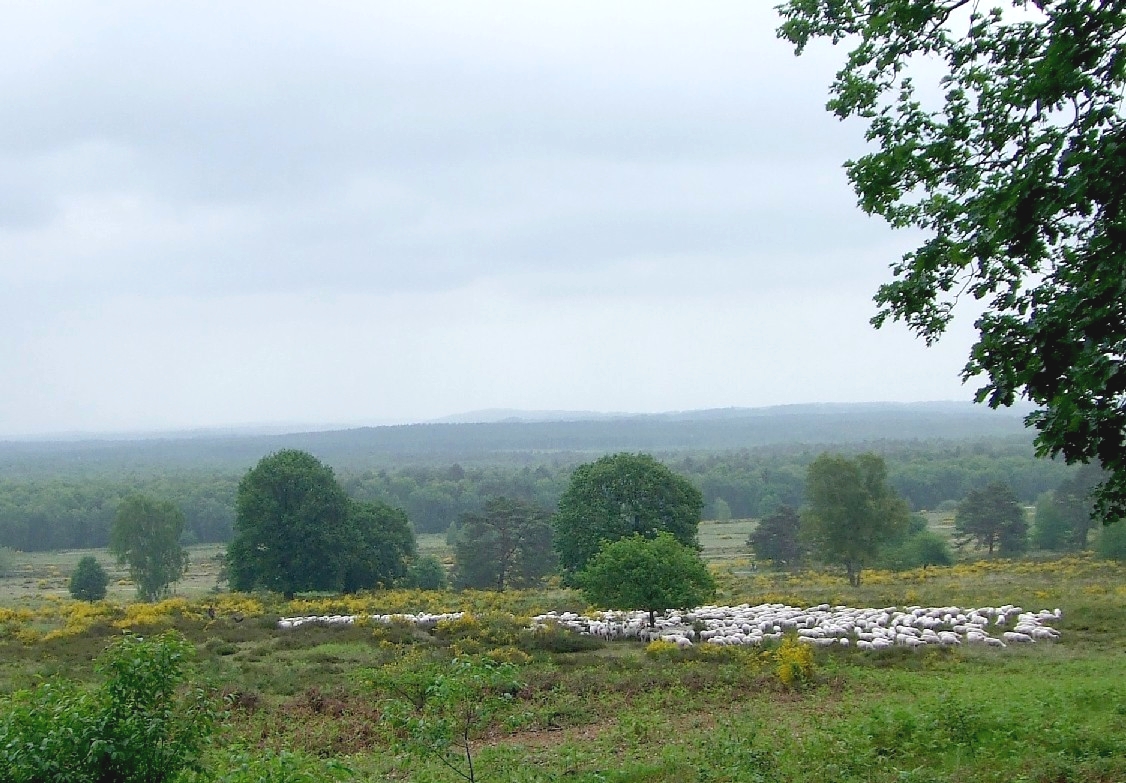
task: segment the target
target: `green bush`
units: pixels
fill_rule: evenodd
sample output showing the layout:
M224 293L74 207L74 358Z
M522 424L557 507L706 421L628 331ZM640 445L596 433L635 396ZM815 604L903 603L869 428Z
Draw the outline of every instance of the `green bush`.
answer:
M219 761L213 774L205 776L187 778L192 783L326 783L330 781L350 781L355 779L354 773L345 765L333 759L322 759L299 752L235 746L228 750L227 757Z
M948 566L953 564L953 557L945 539L936 533L925 530L913 534L897 545L882 553L879 562L881 566L893 570L899 571L935 565Z
M525 629L519 633L518 647L526 652L567 653L581 652L604 648L605 643L597 637L583 635L554 623L531 629Z
M185 659L193 647L177 634L171 632L150 640L128 635L115 642L101 657L97 669L104 682L91 691L76 683L48 681L35 689L17 692L0 704L0 779L12 783L168 783L186 770L197 768L200 755L214 725L215 715L210 702L200 690L183 691Z
M405 580L407 587L428 590L441 590L447 588L448 582L445 568L438 558L432 555L424 555L413 560L408 568Z
M72 573L69 584L70 595L76 600L91 601L97 601L106 597L109 576L93 556L86 556L81 559Z
M1104 526L1097 539L1096 550L1100 557L1126 563L1126 520L1120 520L1111 525Z

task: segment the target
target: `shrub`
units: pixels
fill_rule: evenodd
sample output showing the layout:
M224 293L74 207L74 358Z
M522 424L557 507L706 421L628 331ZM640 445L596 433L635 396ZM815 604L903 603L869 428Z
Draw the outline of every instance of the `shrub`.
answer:
M322 759L297 751L293 751L241 746L234 746L227 751L227 756L219 761L214 776L188 779L195 783L304 783L355 780L355 773L343 763L333 759Z
M661 639L657 639L652 641L646 646L645 651L646 656L659 660L672 660L677 658L679 654L679 647L673 642Z
M590 651L603 648L605 644L602 640L596 637L583 635L554 623L550 623L531 629L526 629L521 632L518 645L523 650L527 652L567 653Z
M460 618L440 621L434 629L434 635L450 645L456 654L478 654L488 649L518 645L525 624L509 614L494 614L474 615L467 613Z
M945 539L930 531L921 531L910 536L881 555L879 563L890 570L901 571L927 567L933 565L948 566L953 564L953 558Z
M383 701L384 722L391 731L394 744L419 759L435 759L468 783L475 783L480 777L474 766L474 740L486 731L497 714L523 685L516 677L516 666L484 659L464 657L443 663L423 660L417 663L405 659L377 674L375 685L390 689L394 696Z
M1096 549L1100 557L1126 563L1126 520L1121 520L1103 528L1097 540Z
M70 783L74 781L114 781L120 783L167 783L188 769L197 769L201 751L214 725L215 713L202 692L178 693L185 680L183 666L192 646L176 634L166 634L149 641L127 635L113 644L101 657L97 670L105 681L91 692L72 682L47 682L33 690L16 692L0 708L0 768L4 780L13 783Z
M414 559L408 568L405 579L406 587L425 590L441 590L446 588L448 584L447 576L445 568L439 559L432 555L424 555Z
M792 637L786 637L774 653L776 664L776 672L780 681L788 687L799 687L811 681L814 673L814 661L812 648L807 644L803 643Z
M91 602L105 599L109 578L106 572L93 556L85 556L80 560L71 576L69 584L69 592L74 599Z

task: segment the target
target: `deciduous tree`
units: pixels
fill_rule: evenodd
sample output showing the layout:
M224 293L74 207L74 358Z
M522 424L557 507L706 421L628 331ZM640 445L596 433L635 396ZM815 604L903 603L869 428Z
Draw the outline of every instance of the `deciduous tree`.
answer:
M596 605L622 610L643 609L649 611L649 625L654 626L656 612L677 608L687 608L700 605L714 596L716 583L697 551L680 543L670 532L663 531L650 539L638 534L605 544L578 576L578 581L588 601Z
M122 564L127 564L138 595L143 601L153 601L167 593L168 587L182 577L188 562L188 555L179 542L184 526L184 516L175 504L135 493L123 499L118 508L111 530L109 549Z
M908 526L909 510L905 501L898 497L888 484L886 466L882 458L874 454L863 454L851 459L844 456L824 453L809 466L807 478L807 506L801 513L802 535L825 561L844 565L851 585L860 585L862 569L875 560L882 546L900 538Z
M994 407L1010 405L1021 395L1040 407L1026 419L1038 430L1037 452L1082 462L1097 460L1110 472L1096 499L1104 522L1126 516L1126 142L1122 95L1126 85L1126 4L1088 0L1012 0L1010 9L963 0L790 0L779 7L784 20L778 33L801 52L817 37L853 46L832 87L829 109L841 118L862 118L875 150L845 165L863 210L883 217L894 227L921 231L923 243L892 266L894 280L879 288L875 325L900 319L931 344L943 334L959 301L976 300L978 337L962 374L965 379L985 376L976 398Z
M799 539L800 519L798 512L790 506L781 506L771 514L763 518L748 538L748 543L757 558L772 561L779 566L794 566L802 559L802 547Z
M232 588L244 591L259 587L277 591L290 598L298 591L323 590L353 591L390 585L404 576L416 550L414 536L405 513L378 501L364 502L349 500L330 468L305 451L282 450L264 458L240 481L236 503L236 537L228 546L226 567Z
M618 453L577 467L566 490L559 501L559 510L555 517L555 547L565 574L571 575L582 569L599 550L603 542L611 542L636 534L651 538L664 530L685 546L697 547L697 533L703 505L702 495L690 482L647 454Z
M348 528L347 534L352 538L344 571L343 590L349 592L380 587L389 588L397 581L405 577L411 562L417 552L416 541L405 511L377 501L350 501L347 520Z
M296 591L317 590L340 590L344 585L345 573L353 557L350 548L357 543L349 525L350 503L330 468L305 451L283 450L265 457L243 477L239 485L236 503L235 537L228 547L227 564L231 586L238 591L262 587L292 597Z
M85 556L79 561L71 575L68 587L70 595L75 599L90 602L102 600L106 596L109 577L103 568L93 556Z

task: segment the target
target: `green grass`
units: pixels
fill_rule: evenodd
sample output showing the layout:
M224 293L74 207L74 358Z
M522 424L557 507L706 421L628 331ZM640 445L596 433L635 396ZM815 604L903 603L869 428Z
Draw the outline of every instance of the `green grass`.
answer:
M1101 783L1126 779L1126 567L1088 558L965 563L952 568L895 574L867 571L861 588L851 589L839 573L746 572L739 561L751 522L701 525L705 553L719 571L724 601L753 603L784 598L799 603L974 605L1016 603L1030 609L1062 607L1061 642L998 650L971 648L873 653L817 650L813 682L799 689L785 687L759 651L733 656L653 658L641 644L604 644L596 649L552 653L530 645L519 675L525 684L493 721L474 732L474 747L482 780L498 783L533 781L721 783L725 781L1024 781ZM382 724L382 700L365 673L400 659L410 648L450 656L453 643L496 647L512 621L489 621L489 611L582 603L564 589L497 597L479 593L433 595L416 592L375 595L370 601L391 606L465 605L478 611L480 628L459 635L414 633L360 626L277 632L273 621L288 608L278 597L265 597L261 616L223 612L211 620L198 608L217 599L201 583L194 611L167 619L197 647L193 678L225 696L229 714L207 760L213 770L246 770L244 781L281 759L312 781L331 779L331 762L348 766L347 780L453 780L440 765L401 755ZM30 642L0 637L0 691L31 687L47 676L92 680L91 661L119 629L103 624L76 636ZM24 561L36 579L53 579L84 552L35 556ZM4 585L2 606L52 606L39 588L22 595Z
M67 597L70 574L84 556L93 555L110 576L107 597L113 600L129 600L135 596L135 588L130 581L127 567L118 566L116 560L105 548L26 553L12 552L12 567L9 573L0 577L0 606L11 606L28 601L40 600L50 596ZM173 586L173 594L195 597L201 596L213 590L218 579L220 563L217 557L225 551L225 545L207 544L188 547L189 566L184 578Z

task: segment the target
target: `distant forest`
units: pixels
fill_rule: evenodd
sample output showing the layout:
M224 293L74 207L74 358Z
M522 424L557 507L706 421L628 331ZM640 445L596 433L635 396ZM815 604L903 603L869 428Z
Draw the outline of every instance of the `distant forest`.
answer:
M378 499L405 510L418 533L442 532L464 512L480 510L486 498L501 495L526 499L554 509L575 465L615 451L649 451L702 489L708 518L722 508L736 518L761 516L782 505L802 505L806 467L821 451L875 451L886 457L892 485L918 510L960 501L968 491L995 481L1007 481L1027 504L1065 479L1073 469L1057 461L1037 459L1019 416L956 404L913 406L801 406L763 411L717 411L584 422L414 425L280 436L0 444L0 546L30 551L104 546L119 501L132 491L176 502L187 516L187 539L192 542L226 542L231 534L238 481L262 456L282 448L305 448L332 466L349 494L358 499Z

